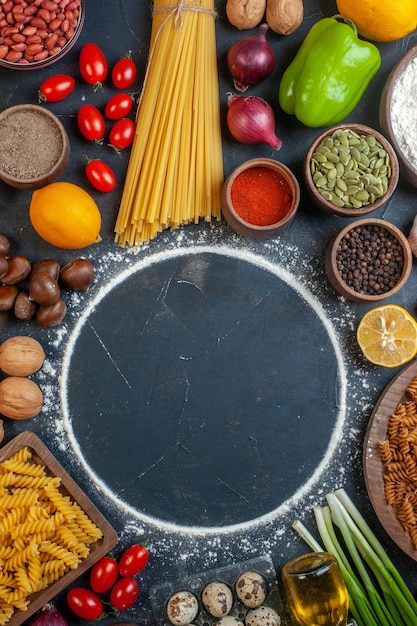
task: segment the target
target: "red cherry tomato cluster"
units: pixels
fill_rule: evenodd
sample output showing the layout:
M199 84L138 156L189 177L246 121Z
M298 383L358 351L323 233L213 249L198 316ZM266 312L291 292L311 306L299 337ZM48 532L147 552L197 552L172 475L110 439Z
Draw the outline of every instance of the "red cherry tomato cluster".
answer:
M148 549L141 544L135 544L126 549L118 560L110 556L103 557L91 568L89 580L91 589L79 586L71 588L67 593L67 602L71 611L80 618L87 620L94 620L104 617L106 600L102 599L99 594L108 594L108 600L114 613L126 610L134 604L139 594L139 586L135 576L143 570L148 561L149 555Z
M133 96L125 91L135 83L137 72L136 63L130 58L130 54L116 61L110 73L107 60L103 52L97 44L90 42L82 47L79 56L79 69L82 79L93 87L93 91L102 90L104 81L110 76L112 86L121 92L113 95L107 100L103 113L92 103L85 104L80 107L76 115L77 125L81 135L88 141L103 144L106 130L106 119L112 123L108 135L108 146L119 152L127 148L132 144L135 134L135 122L127 116L132 112L134 101ZM71 94L75 85L74 77L64 74L57 74L44 80L38 90L38 102L59 102ZM102 159L88 160L85 169L85 174L90 184L97 190L101 192L111 192L116 186L116 177L111 167Z

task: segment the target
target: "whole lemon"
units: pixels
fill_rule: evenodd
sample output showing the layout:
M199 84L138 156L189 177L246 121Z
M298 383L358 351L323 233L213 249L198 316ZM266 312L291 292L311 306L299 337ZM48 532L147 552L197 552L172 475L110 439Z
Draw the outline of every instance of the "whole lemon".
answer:
M397 40L402 38L416 29L417 25L417 0L337 0L337 7L340 14L351 19L355 24L359 34L363 37L371 41L382 42L388 42Z
M39 236L49 243L57 247L68 249L80 249L100 241L101 213L96 203L89 193L77 185L69 182L55 182L34 191L32 197L29 210L29 214L32 225Z

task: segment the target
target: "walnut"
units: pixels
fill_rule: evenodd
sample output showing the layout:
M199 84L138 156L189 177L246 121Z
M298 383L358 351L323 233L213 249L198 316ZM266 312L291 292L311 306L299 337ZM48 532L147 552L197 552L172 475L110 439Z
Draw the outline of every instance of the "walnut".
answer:
M40 369L45 359L45 353L40 343L36 340L27 336L15 336L6 340L0 344L0 369L5 373L11 376L29 376Z
M304 16L304 11L303 0L267 0L266 7L266 20L271 29L277 33L283 35L288 35L294 32L302 23Z
M239 29L250 29L258 25L261 21L265 13L266 5L266 0L227 0L226 7L226 13L230 23Z

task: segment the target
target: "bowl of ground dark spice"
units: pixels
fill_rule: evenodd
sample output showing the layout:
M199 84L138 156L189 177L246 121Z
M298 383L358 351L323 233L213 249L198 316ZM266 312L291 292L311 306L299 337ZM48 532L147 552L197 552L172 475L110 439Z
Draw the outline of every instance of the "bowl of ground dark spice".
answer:
M83 0L54 0L30 2L23 0L8 0L0 4L0 14L3 18L4 26L0 26L0 66L11 69L24 70L39 69L56 62L69 52L76 42L82 30L85 18L85 14Z
M70 152L70 142L67 134L61 122L52 112L38 105L24 104L10 107L0 112L0 179L11 186L23 189L33 189L41 187L55 180L64 170L68 163Z
M362 124L341 124L327 129L314 140L308 150L304 160L303 174L308 193L315 204L326 212L343 217L359 217L377 210L387 203L397 187L399 178L399 166L396 152L386 137L374 129Z
M417 186L417 102L415 96L417 89L417 46L414 46L399 60L390 73L384 86L380 100L379 117L381 129L390 140L397 154L400 165L400 172L412 185Z
M228 176L223 185L221 195L221 202L222 214L230 226L239 234L253 238L272 238L289 227L295 216L298 208L300 197L300 188L296 177L287 166L275 160L266 158L260 158L247 161L240 165Z
M347 226L338 233L329 244L326 253L326 270L330 282L335 289L349 300L360 302L374 302L390 297L401 289L409 278L413 261L411 249L406 237L395 225L385 220L374 218L366 218L356 221Z

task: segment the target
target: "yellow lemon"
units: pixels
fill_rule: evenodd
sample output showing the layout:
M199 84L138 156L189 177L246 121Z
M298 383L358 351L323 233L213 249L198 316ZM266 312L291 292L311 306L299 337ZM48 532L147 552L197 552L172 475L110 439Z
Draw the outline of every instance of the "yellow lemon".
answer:
M417 0L337 0L337 5L339 13L346 17L350 18L355 24L360 35L365 38L371 41L384 42L394 41L402 38L416 29L417 25Z
M362 318L357 329L357 341L365 357L374 364L390 368L401 366L414 358L417 353L417 321L403 308L393 303L376 307L368 311Z
M49 243L57 247L68 249L80 249L100 241L101 214L97 205L92 197L84 189L72 183L64 182L55 182L38 189L33 192L29 210L29 214L32 225L39 236Z

